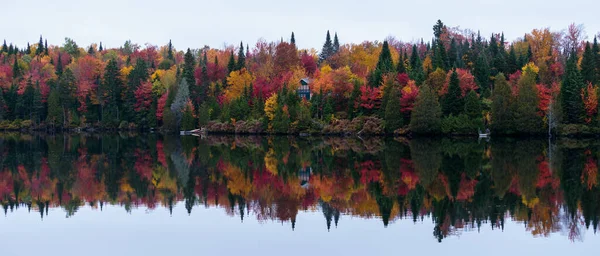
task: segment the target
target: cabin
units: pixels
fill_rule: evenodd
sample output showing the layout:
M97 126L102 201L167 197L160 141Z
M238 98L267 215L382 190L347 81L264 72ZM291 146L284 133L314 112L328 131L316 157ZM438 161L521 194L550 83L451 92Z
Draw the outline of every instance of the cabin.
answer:
M311 95L310 86L310 79L308 78L304 78L300 80L300 85L297 90L298 95L302 98L305 98L306 100L310 100Z

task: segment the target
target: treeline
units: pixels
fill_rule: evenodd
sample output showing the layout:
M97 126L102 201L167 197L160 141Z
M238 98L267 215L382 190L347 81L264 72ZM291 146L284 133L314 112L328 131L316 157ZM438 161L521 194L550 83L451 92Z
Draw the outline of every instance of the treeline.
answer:
M493 144L457 139L384 140L376 136L359 140L330 137L323 140L310 140L281 137L257 137L247 136L231 137L209 136L209 140L200 140L195 137L164 137L154 134L142 137L134 135L78 136L61 135L41 137L29 135L6 133L0 136L0 204L6 214L18 207L26 207L44 217L50 208L62 207L68 218L87 205L101 209L106 205L119 205L127 211L137 207L177 209L191 213L199 207L221 207L227 214L241 218L251 216L264 220L278 220L295 226L298 213L310 209L322 210L327 228L345 222L339 216L348 215L363 218L379 217L384 227L400 219L410 219L417 222L428 216L434 221L434 235L437 240L465 231L488 227L502 229L507 221L520 221L533 236L546 236L561 232L576 240L585 228L596 231L600 220L600 192L598 169L600 146L592 141L561 141L551 146L544 140L494 140Z
M294 32L288 41L268 42L261 40L253 47L240 43L239 47L188 49L184 52L176 50L171 43L160 47L149 45L143 48L128 41L122 47L107 49L100 44L81 49L73 39L66 38L63 46L49 46L41 36L39 42L20 49L5 42L0 50L0 129L119 129L124 130L160 128L166 131L191 130L202 126L213 132L251 133L271 133L452 134L472 134L487 128L498 134L537 134L551 132L562 134L594 134L600 132L598 117L598 83L600 79L600 48L596 39L587 42L582 25L570 25L566 31L553 32L548 29L536 29L512 42L507 42L502 34L492 34L489 39L471 31L448 27L439 20L433 27L434 37L428 42L405 43L391 37L381 42L364 42L360 44L340 44L337 32L332 39L328 31L322 50L297 49ZM300 80L307 79L311 93L299 97Z

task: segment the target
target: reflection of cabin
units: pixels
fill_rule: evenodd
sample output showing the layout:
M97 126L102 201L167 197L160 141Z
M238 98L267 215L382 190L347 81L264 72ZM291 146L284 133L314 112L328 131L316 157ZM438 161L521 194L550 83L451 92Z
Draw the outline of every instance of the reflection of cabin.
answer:
M297 91L299 96L307 99L308 100L310 100L311 95L310 88L309 83L310 85L310 79L308 78L304 78L300 80L300 85Z
M300 179L300 184L302 188L306 189L310 186L309 182L312 171L312 168L309 166L299 170L299 174L298 175Z

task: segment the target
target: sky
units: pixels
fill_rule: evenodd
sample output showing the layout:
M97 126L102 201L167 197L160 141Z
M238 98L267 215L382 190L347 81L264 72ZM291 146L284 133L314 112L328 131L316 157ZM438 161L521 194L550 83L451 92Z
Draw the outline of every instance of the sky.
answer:
M50 45L62 45L66 36L74 39L82 48L100 42L109 47L120 47L127 39L138 44L166 45L170 38L177 49L200 48L206 45L215 48L222 48L226 45L239 45L240 40L247 44L254 45L258 39L262 38L268 41L287 40L293 30L299 49L320 49L324 42L326 31L337 32L341 43L359 43L365 41L382 40L391 35L403 41L428 40L433 37L432 27L439 18L448 26L479 30L486 38L493 33L503 32L509 41L522 36L533 29L550 27L554 32L564 29L571 23L584 24L590 40L600 31L600 23L596 18L600 3L596 0L575 0L563 1L541 0L512 0L492 1L470 0L446 1L423 1L313 0L291 1L260 0L196 1L170 0L51 0L31 0L25 1L7 0L0 16L0 38L24 47L27 42L37 43L41 33Z

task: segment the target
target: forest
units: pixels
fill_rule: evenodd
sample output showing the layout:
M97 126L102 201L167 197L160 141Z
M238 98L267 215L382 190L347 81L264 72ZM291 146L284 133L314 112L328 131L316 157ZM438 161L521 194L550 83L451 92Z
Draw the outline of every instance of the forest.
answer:
M571 24L564 30L552 31L548 28L535 29L509 43L502 32L486 36L468 29L447 26L439 19L433 26L433 37L430 41L403 42L391 36L382 41L343 44L336 33L327 32L322 49L298 49L294 32L288 39L270 43L260 38L253 47L243 43L218 49L206 46L197 49L177 50L171 42L160 47L149 44L141 46L128 40L119 48L104 48L101 42L81 48L72 38L65 38L63 45L50 45L41 35L38 42L20 46L4 41L0 51L0 130L127 130L176 132L204 127L210 132L266 134L385 134L392 135L445 134L466 135L490 128L493 134L516 135L541 135L551 133L562 135L600 135L600 121L598 117L598 87L600 80L600 48L596 37L588 38L583 25ZM303 78L308 82L310 93L300 97L298 89Z
M16 133L0 133L0 205L8 216L21 207L41 216L65 214L67 218L76 215L79 209L86 207L102 211L104 207L115 206L127 212L137 208L158 211L185 212L189 214L202 214L203 208L218 208L228 215L243 220L247 218L284 223L290 230L305 225L306 218L296 218L301 212L323 212L322 229L334 228L354 218L376 218L383 228L404 219L418 223L434 223L432 237L441 242L446 237L477 230L505 230L505 223L517 221L518 232L528 232L537 237L546 237L559 232L573 240L580 240L586 229L596 232L600 221L600 191L598 169L600 158L600 143L592 139L584 140L562 138L550 145L545 139L495 139L493 143L478 142L467 138L395 138L369 137L364 139L331 137L315 138L272 136L208 136L206 140L188 136L164 137L159 134L140 135L126 132L111 135L81 134L32 135Z

